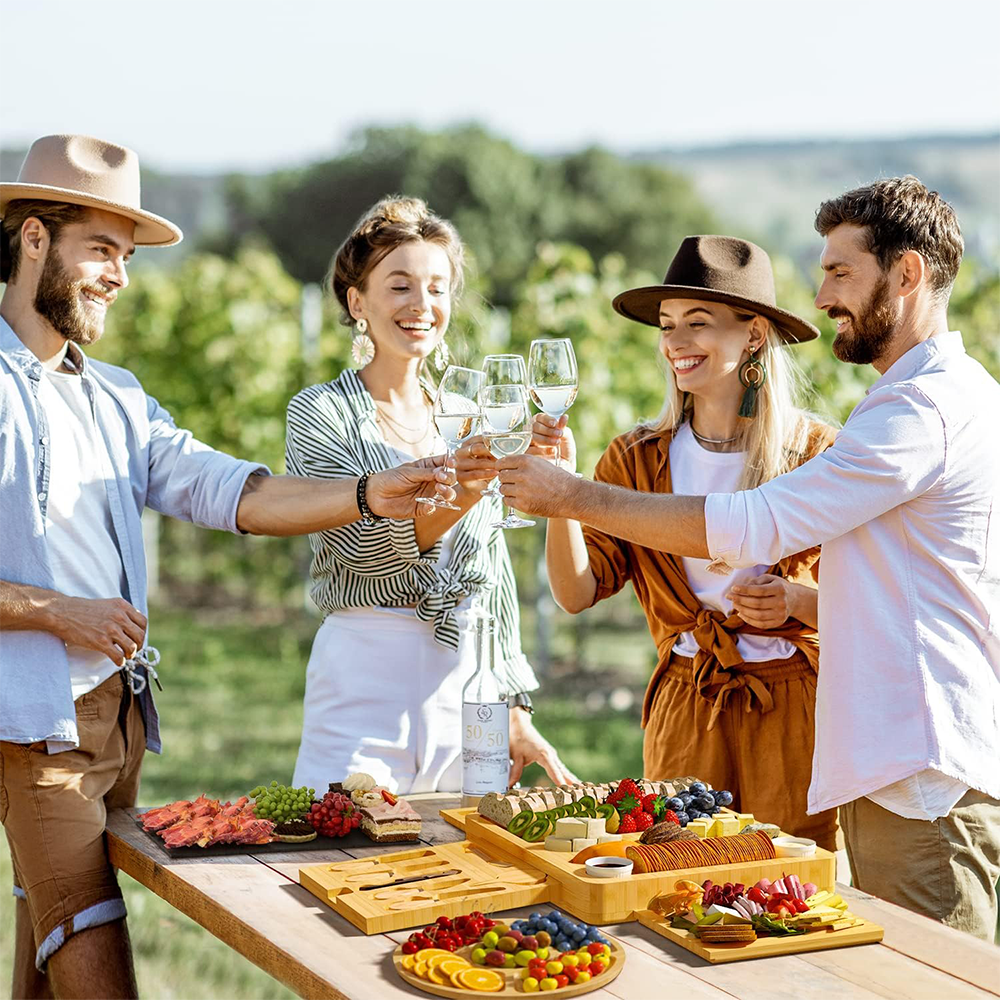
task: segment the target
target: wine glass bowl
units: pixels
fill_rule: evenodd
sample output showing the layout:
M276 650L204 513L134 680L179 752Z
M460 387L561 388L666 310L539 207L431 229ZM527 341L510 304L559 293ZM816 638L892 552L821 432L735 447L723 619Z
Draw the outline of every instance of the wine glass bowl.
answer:
M536 339L530 344L528 367L528 384L533 402L544 414L558 419L573 405L578 391L578 368L572 343L568 338L555 339Z
M525 385L527 380L526 366L523 357L517 354L495 354L486 356L482 366L485 379L484 385ZM503 499L499 487L499 480L494 478L486 489L481 491L481 495L492 498Z

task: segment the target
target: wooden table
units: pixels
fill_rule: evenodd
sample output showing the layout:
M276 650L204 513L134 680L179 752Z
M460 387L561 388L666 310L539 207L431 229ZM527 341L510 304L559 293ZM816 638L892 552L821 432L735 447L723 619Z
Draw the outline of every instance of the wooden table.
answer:
M129 813L119 809L108 816L108 843L111 862L303 997L354 998L428 997L403 983L393 969L390 954L409 931L366 936L298 884L298 867L392 851L387 845L339 851L320 851L174 858L136 825ZM712 966L634 922L605 928L627 949L626 967L615 981L587 996L643 1000L648 997L766 1000L782 997L797 1000L843 1000L879 997L959 1000L1000 996L1000 949L839 883L838 888L853 912L886 928L882 944ZM455 795L408 796L424 818L423 840L430 844L461 839L461 834L438 817L438 809L458 806Z

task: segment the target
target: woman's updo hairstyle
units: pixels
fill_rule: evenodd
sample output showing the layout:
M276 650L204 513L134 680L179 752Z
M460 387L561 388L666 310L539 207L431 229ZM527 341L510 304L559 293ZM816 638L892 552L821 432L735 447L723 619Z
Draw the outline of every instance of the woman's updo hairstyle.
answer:
M454 300L460 296L464 282L464 247L454 225L430 212L423 199L389 196L382 199L363 214L334 257L326 280L327 286L336 297L344 312L343 322L348 326L354 322L348 306L347 291L351 286L362 290L369 274L386 255L406 242L421 240L441 246L448 256L452 269L451 296Z

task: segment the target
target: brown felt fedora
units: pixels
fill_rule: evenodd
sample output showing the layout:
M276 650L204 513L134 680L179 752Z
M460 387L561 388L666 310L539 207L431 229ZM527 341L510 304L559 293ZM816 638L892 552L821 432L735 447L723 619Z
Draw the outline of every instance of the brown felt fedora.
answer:
M790 312L776 306L774 279L770 258L762 248L747 241L727 236L701 235L685 237L669 266L663 284L630 289L619 294L613 300L613 308L623 316L651 326L659 326L659 308L661 300L675 298L718 302L763 315L772 320L786 344L812 340L821 335L815 326Z
M0 218L4 215L9 202L18 199L44 200L87 206L123 215L136 223L134 240L137 245L168 246L180 242L183 232L172 223L140 207L140 174L137 154L130 149L88 136L74 135L52 135L37 139L32 145L22 165L17 181L0 183Z

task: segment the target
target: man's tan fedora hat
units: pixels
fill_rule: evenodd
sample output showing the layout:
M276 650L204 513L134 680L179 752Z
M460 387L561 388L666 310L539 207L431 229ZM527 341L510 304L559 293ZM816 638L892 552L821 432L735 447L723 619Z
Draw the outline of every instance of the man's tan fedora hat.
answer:
M722 303L766 316L773 321L784 342L795 343L816 339L821 334L815 326L790 312L777 307L772 266L768 254L757 245L734 237L711 235L685 237L671 262L662 285L640 287L620 293L613 301L613 308L623 316L658 328L660 302L665 299L693 299Z
M137 223L133 239L137 245L168 246L180 242L183 232L174 224L140 207L140 174L137 154L130 149L91 137L78 135L52 135L37 139L28 151L16 182L0 182L0 218L4 215L9 202L16 199L43 200L82 205L123 215Z

